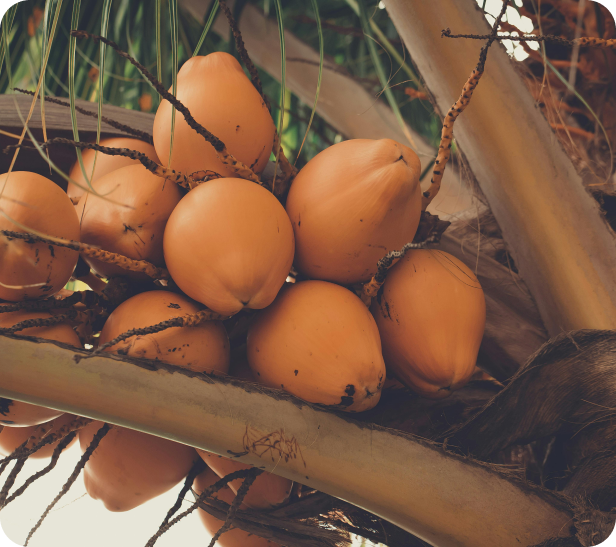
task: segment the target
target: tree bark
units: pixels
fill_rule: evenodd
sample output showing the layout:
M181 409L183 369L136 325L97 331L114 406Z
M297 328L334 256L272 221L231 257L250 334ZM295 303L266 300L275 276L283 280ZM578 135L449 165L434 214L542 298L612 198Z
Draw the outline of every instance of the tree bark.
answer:
M454 133L500 226L522 276L534 296L548 332L553 335L562 331L585 328L616 329L616 285L613 280L616 269L616 240L612 231L602 217L597 203L587 192L549 125L538 109L502 46L495 43L489 52L485 71L469 106L456 122ZM390 16L441 111L445 113L457 99L464 83L477 63L481 44L471 40L441 38L441 30L450 27L454 33L487 34L489 26L474 0L383 0Z
M12 336L0 336L0 353L2 357L2 383L0 395L137 429L255 465L339 498L370 511L438 547L531 546L549 538L571 536L573 512L564 498L483 464L448 452L438 445L404 433L354 421L348 417L299 400L283 392L227 378L209 377L153 361L137 361L108 354L75 361L74 356L85 352L43 340L28 341Z

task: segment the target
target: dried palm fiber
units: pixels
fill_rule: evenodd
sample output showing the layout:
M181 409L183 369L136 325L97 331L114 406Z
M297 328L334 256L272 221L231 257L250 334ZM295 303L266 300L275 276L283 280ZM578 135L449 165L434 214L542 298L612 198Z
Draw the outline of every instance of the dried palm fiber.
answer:
M0 433L0 454L7 456L11 454L35 433L37 426L30 426L26 427L4 427ZM63 426L72 423L76 417L71 414L63 414L52 420L51 429L43 439L49 435L54 433L58 434ZM30 455L35 459L50 458L59 442L65 437L60 437ZM75 439L74 439L67 447L73 446Z

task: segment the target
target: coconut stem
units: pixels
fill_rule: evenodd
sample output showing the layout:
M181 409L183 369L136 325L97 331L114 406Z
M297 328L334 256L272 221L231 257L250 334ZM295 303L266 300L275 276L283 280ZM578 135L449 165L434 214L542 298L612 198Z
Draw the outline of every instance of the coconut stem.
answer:
M451 154L451 147L453 136L453 127L456 120L459 116L469 104L473 93L484 71L488 50L492 43L496 40L498 27L506 11L509 0L504 0L501 11L495 21L487 42L480 51L479 62L464 85L462 92L459 98L456 102L450 109L444 119L441 137L437 157L434 164L430 188L422 195L422 210L425 211L438 192L440 188L445 168Z
M243 62L251 76L251 81L261 96L266 106L271 114L271 106L269 100L263 91L262 84L258 72L247 51L238 25L231 11L228 7L225 0L219 0L219 5L226 17L233 34L237 50ZM280 142L280 137L276 128L272 150L274 155L278 155L278 160L282 175L282 180L280 185L275 193L279 196L285 193L292 178L294 178L298 171L289 161L285 155Z
M101 36L96 35L80 30L72 30L71 35L78 38L90 38L96 41L100 41L114 49L120 56L126 59L138 69L154 87L161 97L173 105L184 117L188 125L213 146L222 162L233 170L238 176L261 184L260 178L246 165L229 153L225 144L218 138L198 123L193 117L187 107L182 104L179 100L166 90L162 84L141 64L122 50L116 43Z
M607 49L616 49L616 39L605 39L594 37L581 37L577 39L569 40L560 36L553 35L525 36L509 35L498 35L493 39L496 41L508 40L522 42L549 42L556 43L560 45L572 47L576 46L583 47L593 47ZM440 33L443 37L454 38L466 38L480 40L490 39L491 35L458 34L454 35L448 27Z
M57 137L49 140L40 146L44 149L53 144L58 144L72 146L81 149L91 149L112 156L121 156L140 161L144 167L154 174L162 178L165 178L185 188L192 188L197 184L190 175L186 175L171 169L166 168L152 160L145 154L128 148L118 148L102 146L96 143L78 142L69 139Z
M90 444L75 467L72 473L58 494L46 509L35 526L30 531L23 546L27 546L31 538L41 525L44 520L51 510L57 503L68 491L79 475L81 471L85 466L91 455L98 446L103 437L107 434L111 426L109 424L105 423L97 432Z
M205 321L214 320L225 320L231 316L224 316L207 309L192 314L181 316L166 320L154 325L142 328L131 329L121 334L115 338L101 345L94 351L87 355L75 355L76 362L77 361L101 354L106 349L112 347L125 340L134 336L141 336L153 334L175 327L191 327L196 326Z
M196 477L207 468L207 466L201 457L197 458L185 480L184 484L174 504L169 510L159 528L159 530L166 526L173 515L180 509L185 496L192 487L193 484Z
M65 449L76 436L76 432L73 431L66 436L55 448L52 455L50 463L43 469L37 472L28 478L21 487L16 490L12 495L8 497L1 507L3 508L25 492L28 487L37 480L52 471L55 467L63 450Z
M91 291L77 291L64 299L60 299L52 297L42 300L32 300L0 305L0 313L7 313L17 311L42 311L70 307L81 302L87 306L95 305L98 303L100 295Z
M214 547L220 536L231 528L235 515L249 490L250 487L261 473L263 473L263 470L256 468L252 468L248 470L252 472L248 475L247 475L242 484L238 490L237 494L229 508L225 521L221 527L212 538L209 547Z
M8 456L0 460L0 475L10 462L22 458L26 458L33 454L45 446L65 437L74 431L78 431L93 420L81 417L77 417L52 434L47 435L52 426L51 422L38 426L34 433L30 438L17 448Z
M30 328L43 327L49 327L63 322L69 320L75 319L78 313L76 310L70 310L66 313L52 316L45 318L37 318L24 320L8 328L0 328L0 334L13 334L22 330Z
M130 127L105 116L101 116L101 120L108 125L133 136L143 141L153 145L153 139L151 135L147 133ZM70 103L51 96L45 96L45 101L70 108ZM75 105L75 110L80 113L87 116L98 118L98 114ZM24 94L35 96L34 92L18 88L13 88L14 90Z
M22 232L17 232L5 230L0 230L0 233L10 239L18 239L25 240L28 244L41 243L50 244L56 246L70 249L79 252L84 256L102 261L106 263L116 265L126 270L143 273L154 279L170 279L167 269L157 267L146 261L132 259L119 254L106 251L84 243L58 238L49 238Z
M401 250L397 251L391 251L377 263L377 271L370 281L365 284L362 289L361 298L365 305L369 307L374 296L376 296L379 290L385 281L388 270L392 266L394 261L404 257L407 251L414 249L424 249L430 243L439 243L441 234L435 233L422 242L410 242L403 246Z
M222 478L212 485L204 490L197 498L192 506L163 526L161 526L154 536L150 538L145 547L153 547L157 540L169 529L178 522L196 510L203 501L208 497L213 495L226 486L229 482L252 475L254 472L254 468L236 471Z

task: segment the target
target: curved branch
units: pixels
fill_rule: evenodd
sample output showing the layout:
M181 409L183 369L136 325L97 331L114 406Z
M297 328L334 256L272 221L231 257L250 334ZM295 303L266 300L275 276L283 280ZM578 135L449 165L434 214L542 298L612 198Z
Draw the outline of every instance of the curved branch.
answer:
M114 355L96 356L76 363L74 357L85 352L43 340L27 341L14 336L0 336L0 352L3 356L0 395L117 424L224 455L309 486L349 502L382 517L430 543L443 547L463 546L518 547L536 545L549 538L571 535L574 513L565 497L532 485L497 468L448 452L440 445L400 432L369 424L363 424L319 406L308 404L283 392L232 379L200 374L154 361L135 360Z

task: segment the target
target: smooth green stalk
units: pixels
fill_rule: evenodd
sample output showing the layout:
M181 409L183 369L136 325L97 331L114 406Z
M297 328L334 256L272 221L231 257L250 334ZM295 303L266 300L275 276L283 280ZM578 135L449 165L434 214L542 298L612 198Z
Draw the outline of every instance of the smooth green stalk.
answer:
M194 51L192 57L196 56L199 52L206 37L214 21L218 11L219 5L218 0L215 1L210 11L208 18L201 35L198 43Z
M155 5L155 23L156 45L157 78L161 83L163 82L162 65L161 33L161 20L162 0L156 0Z
M69 44L69 55L68 80L70 108L73 138L76 142L80 142L76 112L75 107L75 62L76 38L70 35ZM76 30L78 26L81 3L81 0L74 0L73 5L71 25L71 30ZM81 150L77 148L76 152L81 171L90 190L93 190L90 180L90 178L86 172L83 162Z
M104 81L105 61L106 45L100 41L99 58L98 91L98 108L97 133L96 144L100 143L101 124L104 88ZM109 20L109 16L111 8L112 0L104 0L101 22L101 36L106 37L108 32ZM94 156L91 178L93 178L97 160L98 151L95 151Z
M372 35L365 5L363 0L357 0L362 27L367 39L367 45L378 77L390 106L400 126L411 146L416 149L416 145L402 117L399 107L391 90L389 85L389 81L385 74L385 72L377 51L374 39ZM347 0L349 3L355 0Z
M284 127L284 112L286 88L286 55L283 14L280 2L280 0L274 0L276 10L278 25L281 54L281 84L280 107L279 125L278 132L280 137L278 149L276 151L275 168L272 186L272 193L275 186L282 138L282 134Z
M321 23L317 1L315 0L311 0L313 9L315 13L315 19L317 23L317 28L319 39L319 52L320 56L319 63L319 68L317 85L314 103L307 127L294 164L296 164L300 156L303 147L310 130L316 110L317 105L320 92L324 59L324 43Z
M400 66L410 79L417 85L418 89L423 90L424 87L418 76L409 64L404 59L378 26L371 18L369 21L370 29L375 35L378 41ZM360 9L359 0L347 0L347 2L351 8L355 11L356 15L361 16Z
M567 88L570 91L578 98L591 114L603 132L609 150L610 162L610 166L607 177L609 178L613 170L614 164L614 156L609 136L605 128L597 115L587 102L576 90L549 61L544 52L544 60L553 73L558 77ZM608 180L605 181L607 184Z
M171 31L172 63L172 92L173 96L177 96L177 84L178 62L178 23L177 0L169 0L169 4ZM168 162L168 167L171 168L171 163L174 140L174 131L175 127L176 109L172 105L171 131L170 140L170 146Z

